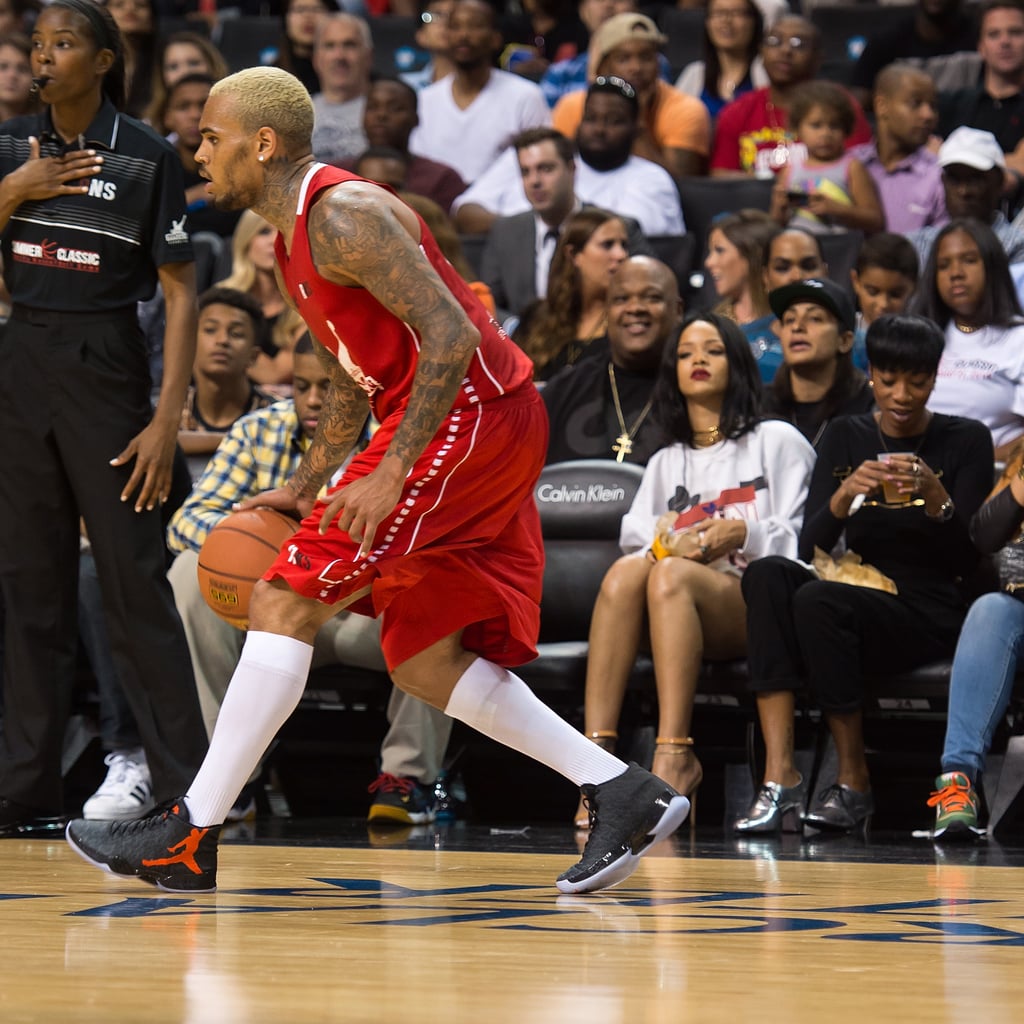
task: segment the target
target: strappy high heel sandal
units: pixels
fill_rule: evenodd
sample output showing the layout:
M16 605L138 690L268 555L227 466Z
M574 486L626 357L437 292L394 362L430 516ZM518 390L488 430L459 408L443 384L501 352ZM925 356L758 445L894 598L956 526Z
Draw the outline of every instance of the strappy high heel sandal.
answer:
M657 736L655 747L655 755L678 757L687 759L679 764L680 771L690 774L688 780L682 785L676 787L679 792L690 800L689 824L691 829L696 828L696 804L697 790L703 778L703 769L694 751L694 742L692 737L667 737ZM676 786L673 780L666 779L672 785Z
M615 730L595 730L586 734L588 739L610 753L614 753L618 735ZM575 829L586 832L590 827L590 820L589 811L583 797L581 797L573 822Z

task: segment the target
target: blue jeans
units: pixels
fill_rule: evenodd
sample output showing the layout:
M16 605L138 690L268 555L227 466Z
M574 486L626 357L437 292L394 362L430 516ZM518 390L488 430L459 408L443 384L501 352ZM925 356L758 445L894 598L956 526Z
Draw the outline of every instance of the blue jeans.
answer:
M975 783L983 768L995 729L1008 706L1024 641L1024 602L1006 593L991 593L982 596L972 606L964 623L954 657L949 698L948 720L941 764L943 772L962 771Z

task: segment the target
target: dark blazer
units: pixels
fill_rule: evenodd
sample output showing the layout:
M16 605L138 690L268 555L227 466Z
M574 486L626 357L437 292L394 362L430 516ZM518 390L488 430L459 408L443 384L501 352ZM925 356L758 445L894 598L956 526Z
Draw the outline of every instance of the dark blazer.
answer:
M502 323L511 315L519 315L528 304L537 298L535 284L535 268L536 234L533 210L516 215L498 218L488 232L481 259L480 278L491 290L497 309L497 320ZM635 219L624 217L631 255L656 255ZM583 209L592 208L592 204L583 204Z

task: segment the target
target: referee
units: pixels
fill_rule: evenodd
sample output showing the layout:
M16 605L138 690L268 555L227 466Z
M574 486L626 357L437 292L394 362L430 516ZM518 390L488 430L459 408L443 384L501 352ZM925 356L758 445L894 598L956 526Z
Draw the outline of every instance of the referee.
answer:
M141 732L158 802L183 791L201 762L206 744L189 654L166 577L159 504L168 497L176 433L193 358L196 330L195 283L181 166L170 145L143 124L118 112L124 97L124 43L108 10L87 0L53 0L41 11L32 34L32 69L45 109L0 125L0 251L13 310L0 347L0 583L6 611L3 728L0 743L0 835L46 834L63 825L61 757L76 662L79 517L83 517L96 562L114 663ZM167 299L164 374L158 407L153 413L146 350L136 317L136 303L153 295L158 280Z

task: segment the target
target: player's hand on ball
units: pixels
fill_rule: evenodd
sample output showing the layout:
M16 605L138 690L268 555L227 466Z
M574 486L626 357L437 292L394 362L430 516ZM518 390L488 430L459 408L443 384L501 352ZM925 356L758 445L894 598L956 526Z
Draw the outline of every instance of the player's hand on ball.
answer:
M295 513L302 519L306 518L311 512L315 504L314 499L297 496L293 490L287 486L265 491L236 503L233 509L237 511L263 507L276 509L286 513Z

